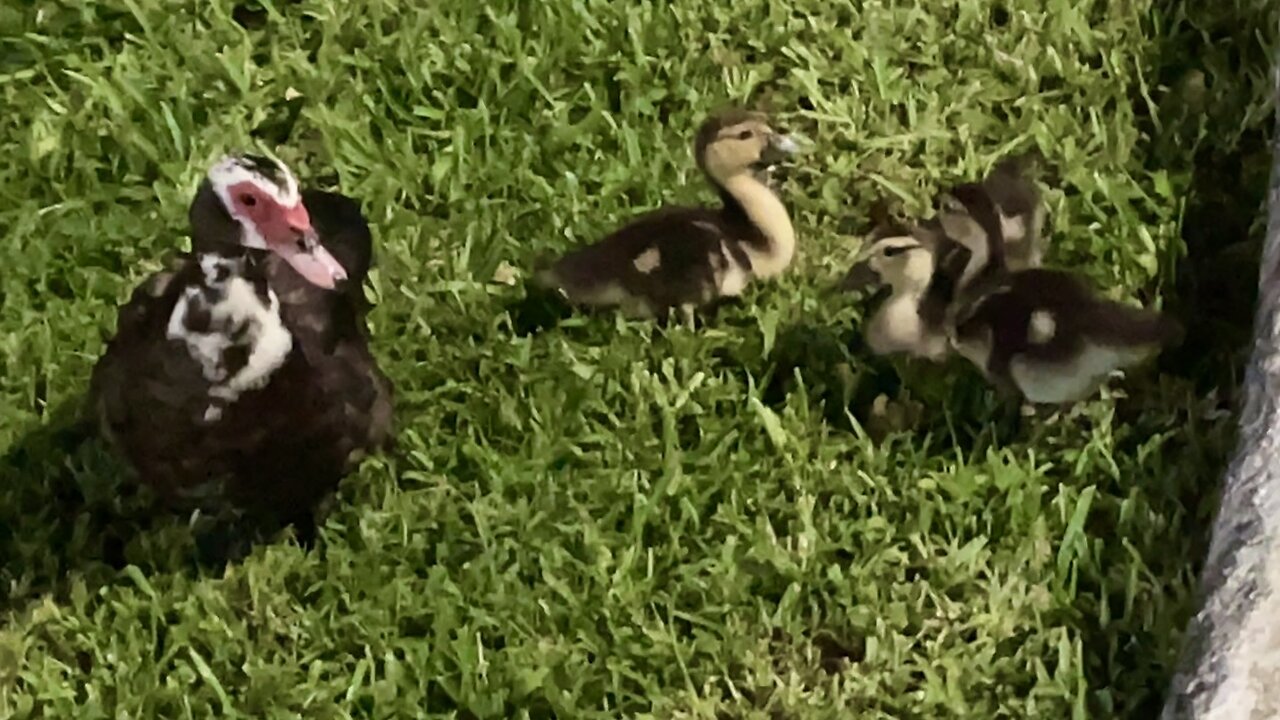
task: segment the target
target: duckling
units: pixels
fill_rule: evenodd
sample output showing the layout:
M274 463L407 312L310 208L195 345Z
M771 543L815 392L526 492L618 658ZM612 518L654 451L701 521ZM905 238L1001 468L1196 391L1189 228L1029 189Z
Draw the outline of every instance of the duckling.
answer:
M1015 271L1040 266L1043 258L1043 228L1045 213L1037 187L1022 174L1029 161L1029 155L1005 157L981 182L962 183L943 191L935 197L936 219L949 239L968 251L968 259L963 271L956 281L956 287L969 286L981 273L996 273L1006 270ZM951 246L946 252L953 253L959 249ZM951 298L939 298L948 303Z
M1180 342L1184 330L1172 317L1099 297L1083 280L1066 270L1037 268L1009 271L1000 267L999 260L982 268L971 283L961 284L945 320L956 352L977 366L993 384L1016 391L1033 404L1066 404L1088 397L1113 371L1137 364L1157 352L1164 345ZM963 236L965 248L999 248L1004 245L999 212L985 194L960 192L961 203L946 205L944 225ZM955 274L955 266L939 273ZM960 274L974 267L968 262Z
M1014 271L1041 266L1044 252L1044 226L1047 213L1039 189L1027 176L1027 170L1035 166L1041 157L1037 150L1020 155L1003 157L982 182L982 187L997 210L1002 231L1005 263L1007 268Z
M946 306L937 304L933 296L951 295L950 291L930 290L948 281L951 276L935 274L936 257L949 246L938 224L930 222L906 228L900 226L884 228L874 234L869 248L863 252L840 284L840 289L849 290L887 286L890 294L875 310L865 327L864 336L869 348L877 355L902 353L935 361L941 360L951 351L944 325ZM968 255L955 255L963 262Z
M977 366L994 385L1019 392L1028 401L1039 404L1065 404L1080 401L1097 389L1110 373L1145 361L1164 346L1179 343L1183 334L1181 324L1169 316L1099 297L1084 281L1066 270L1033 268L1002 275L975 289L977 298L956 311L951 339L956 352Z
M574 305L594 307L617 307L632 317L662 317L677 307L690 319L694 309L740 296L751 281L779 276L792 263L797 238L786 207L768 184L763 174L799 149L794 140L772 128L766 115L737 109L711 116L700 128L693 146L697 164L721 197L722 207L669 207L646 213L596 243L571 252L535 272L536 283L554 289Z
M389 443L392 417L392 387L368 349L360 285L372 262L372 235L357 202L340 194L300 189L291 171L273 158L244 154L224 157L207 172L190 206L192 252L178 255L139 286L119 312L117 329L91 374L89 405L105 436L133 467L139 479L175 506L290 523L304 519L316 503L334 489L359 456Z

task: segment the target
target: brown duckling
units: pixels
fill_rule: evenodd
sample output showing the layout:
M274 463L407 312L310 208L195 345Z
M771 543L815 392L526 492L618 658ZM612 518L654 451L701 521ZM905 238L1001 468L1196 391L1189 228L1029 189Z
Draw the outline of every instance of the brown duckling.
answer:
M939 361L949 353L950 347L944 325L946 306L935 301L934 297L952 294L935 288L951 279L951 275L940 275L935 279L936 257L949 249L950 244L936 223L928 222L912 227L897 226L882 228L873 234L869 247L862 252L839 286L842 290L889 287L889 294L875 310L865 325L864 336L869 348L877 355L904 353L916 357ZM956 255L962 262L967 256Z
M119 312L118 327L91 376L90 404L102 428L146 484L180 507L289 522L305 519L315 503L332 491L357 458L389 441L393 390L368 349L360 285L371 263L372 235L356 201L339 194L300 189L291 171L274 159L248 154L226 157L209 170L190 207L192 252L180 255L138 287Z
M1004 157L981 182L963 183L941 193L935 199L938 216L949 236L975 253L971 266L971 272L995 259L1010 270L1019 270L1041 266L1043 257L1043 231L1046 213L1038 188L1025 174L1035 153ZM985 257L977 239L984 229L973 225L975 216L965 211L966 207L976 203L988 205L995 210L994 221L998 223L1003 241L995 248L989 248L991 258Z
M1096 390L1110 373L1137 364L1159 351L1162 346L1179 342L1183 333L1180 323L1165 315L1102 298L1077 275L1061 269L1032 268L1015 271L985 269L973 283L961 287L947 315L953 347L998 386L1015 389L1031 403L1052 404L1076 402ZM986 246L1001 246L999 214L991 202L965 204L965 210L974 214L968 224L995 236ZM954 267L939 270L944 274L957 272Z
M982 187L997 210L1002 231L1005 267L1013 271L1042 266L1044 251L1044 226L1047 213L1040 191L1032 180L1028 178L1028 171L1036 165L1039 154L1033 151L1017 156L1007 156L998 162L982 183Z
M968 285L981 274L997 273L1006 270L1016 271L1040 266L1043 255L1043 227L1045 215L1038 188L1022 173L1029 162L1029 155L1005 157L981 182L962 183L945 190L935 197L936 218L947 238L959 246L943 247L939 257L940 265L964 262L964 269L955 281L955 290ZM945 288L934 288L936 300L947 304L952 298L937 296ZM961 248L968 252L957 256Z
M791 264L797 239L787 209L763 176L767 170L798 150L795 141L772 128L766 115L735 109L710 117L699 129L693 148L698 165L723 200L720 207L671 207L648 212L594 244L572 251L536 272L536 281L544 287L554 288L573 304L597 307L618 307L633 317L663 317L674 307L689 315L697 308L740 295L752 280L776 277Z
M958 353L976 365L995 384L1014 388L1031 403L1058 404L1080 401L1096 390L1112 372L1140 363L1158 352L1162 346L1179 342L1183 333L1180 323L1168 316L1099 297L1084 281L1067 270L1034 268L1006 274L981 287L976 300L956 312L953 344Z

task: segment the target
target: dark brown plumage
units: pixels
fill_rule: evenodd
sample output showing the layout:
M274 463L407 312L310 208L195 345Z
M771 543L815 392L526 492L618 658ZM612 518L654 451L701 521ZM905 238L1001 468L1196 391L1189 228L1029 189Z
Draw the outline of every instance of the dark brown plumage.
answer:
M704 304L714 299L716 278L734 265L750 269L750 261L740 243L765 244L760 231L746 219L736 205L727 205L722 209L687 207L664 208L644 215L595 244L571 251L552 265L553 285L570 288L570 298L587 296L597 287L607 294L611 286L622 291L615 291L618 301L585 304L620 305L638 315L657 314L685 303ZM648 251L658 252L657 272L641 272L634 261ZM732 238L738 242L725 243L726 238Z
M948 313L952 343L957 352L978 366L992 383L1015 390L1032 403L1057 404L1079 401L1095 390L1111 372L1141 362L1165 345L1181 341L1182 326L1167 316L1102 298L1074 273L1058 269L1030 268L1011 272L1002 265L987 264L969 283L958 285ZM951 226L977 228L986 238L986 248L1004 244L998 208L981 193L967 195L962 209L954 209L955 221L964 212L970 217ZM934 276L955 276L962 271L958 264L935 269Z
M244 246L243 220L232 217L209 182L203 183L190 209L194 252L174 257L165 269L147 279L120 310L117 330L92 374L90 398L102 428L134 468L140 480L176 506L216 512L231 511L288 522L302 518L338 484L355 459L388 443L392 424L392 388L368 349L360 287L372 259L372 235L355 200L331 193L309 190L298 195L304 204L320 246L315 255L327 250L346 272L346 281L329 290L308 281L267 239L267 250ZM240 378L256 378L256 384L237 387ZM199 342L212 348L202 355ZM254 205L270 202L266 195ZM294 242L305 244L301 233Z
M1031 402L1062 403L1083 399L1111 372L1143 360L1164 345L1178 343L1183 335L1181 325L1169 316L1101 298L1079 278L1064 270L1036 268L1006 274L973 289L977 298L957 313L954 337L958 350L981 368L991 381L1016 389Z

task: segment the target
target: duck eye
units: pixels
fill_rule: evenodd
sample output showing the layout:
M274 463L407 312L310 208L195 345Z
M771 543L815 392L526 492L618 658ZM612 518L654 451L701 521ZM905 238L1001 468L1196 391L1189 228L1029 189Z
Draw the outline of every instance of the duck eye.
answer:
M256 205L256 199L252 194L241 194L240 199L241 203L247 207L252 207Z
M738 135L739 140L747 140L751 138L754 133L751 129L741 131Z
M908 248L904 246L898 246L896 247L887 247L883 249L882 253L884 257L893 257L905 252Z

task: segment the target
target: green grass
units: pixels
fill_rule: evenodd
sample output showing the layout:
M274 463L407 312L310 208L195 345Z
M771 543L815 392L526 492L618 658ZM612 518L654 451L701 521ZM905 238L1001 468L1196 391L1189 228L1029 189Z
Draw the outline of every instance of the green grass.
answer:
M1214 3L1086 0L675 1L280 2L255 15L227 2L39 2L0 7L0 235L0 718L497 718L895 718L1152 717L1176 657L1234 420L1206 412L1229 401L1247 307L1227 318L1237 343L1203 344L1059 421L1007 424L972 370L896 366L921 415L908 430L873 440L834 403L846 391L858 420L889 370L855 348L860 306L821 294L845 267L874 198L890 194L919 212L939 185L982 173L1005 149L1039 143L1060 171L1051 193L1052 264L1074 266L1121 294L1197 309L1184 272L1210 266L1221 244L1254 241L1270 128L1266 66L1278 15L1265 0ZM313 550L283 540L220 572L198 567L182 520L144 517L119 491L123 472L97 442L79 443L69 420L120 300L184 238L185 206L204 167L229 146L271 147L306 179L361 197L376 229L380 264L370 284L376 351L398 387L399 453L371 460L345 484ZM523 290L490 281L501 262L525 269L537 254L592 240L632 213L668 201L709 200L690 158L691 133L706 112L734 101L766 106L814 144L784 185L803 243L791 273L752 292L749 305L699 332L594 317L531 336L513 333L511 312ZM1233 237L1218 237L1186 263L1182 213L1215 201L1244 214ZM1257 267L1228 276L1251 288ZM841 362L853 369L854 387L836 379Z

